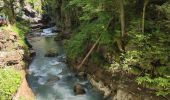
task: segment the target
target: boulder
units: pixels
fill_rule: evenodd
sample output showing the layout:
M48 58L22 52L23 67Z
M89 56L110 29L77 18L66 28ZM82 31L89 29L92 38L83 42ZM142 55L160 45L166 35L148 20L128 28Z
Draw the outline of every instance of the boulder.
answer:
M60 78L56 76L53 76L47 80L47 84L52 84L59 80L60 80Z
M30 57L32 57L36 56L36 54L35 50L31 49L29 51L30 53Z
M59 55L57 51L58 50L52 49L50 51L49 49L45 55L45 57L55 57Z
M86 92L82 85L80 84L76 84L74 87L74 91L75 95L81 95L86 93Z

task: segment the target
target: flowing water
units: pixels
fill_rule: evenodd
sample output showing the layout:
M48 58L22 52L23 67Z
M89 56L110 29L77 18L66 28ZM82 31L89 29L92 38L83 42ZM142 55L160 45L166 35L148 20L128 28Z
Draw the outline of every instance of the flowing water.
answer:
M47 38L44 32L43 35L44 36L36 36L29 39L29 41L33 46L34 50L36 51L36 55L33 59L32 63L30 64L29 69L28 82L34 92L36 96L36 100L102 100L102 96L98 91L93 88L87 80L85 81L81 81L77 78L75 77L74 73L73 73L69 70L68 66L64 61L66 58L64 51L60 42L55 42L53 36L49 36L50 33L49 31L47 35L48 36ZM75 95L73 89L74 85L76 84L78 83L82 84L85 89L86 93L87 94L81 95ZM46 57L44 56L45 54L49 49L54 49L58 51L59 55L56 57Z

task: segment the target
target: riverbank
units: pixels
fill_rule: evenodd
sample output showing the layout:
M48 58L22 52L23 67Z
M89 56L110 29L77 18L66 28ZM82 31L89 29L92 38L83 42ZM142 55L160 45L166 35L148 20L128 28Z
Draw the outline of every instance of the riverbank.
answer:
M107 69L103 69L103 68L98 66L90 61L84 65L86 66L81 68L82 69L77 69L78 64L82 61L68 61L71 66L71 68L77 75L81 75L80 73L84 73L82 75L87 76L88 79L92 85L93 86L103 93L105 99L103 100L168 100L169 96L168 95L164 97L162 96L157 96L155 95L155 91L156 90L152 89L145 88L137 84L136 80L135 82L136 76L135 75L127 73L127 72L120 71L120 70L115 68L112 71Z
M6 77L2 75L2 77L0 80L0 84L3 84L4 88L2 86L2 89L0 95L1 100L11 100L9 99L18 100L23 99L24 96L24 100L33 100L34 96L31 90L27 84L26 77L26 70L28 65L29 57L29 53L27 45L25 43L24 36L28 31L29 30L27 26L24 25L28 25L24 22L20 23L17 23L13 25L3 26L5 27L0 27L0 67L3 71L4 73L10 68L12 71L12 73L7 73L7 75L6 76L12 75L8 78ZM7 83L3 82L3 78L7 80L9 82ZM11 82L12 87L9 85ZM9 94L8 95L8 96L5 95ZM11 74L14 73L16 74Z

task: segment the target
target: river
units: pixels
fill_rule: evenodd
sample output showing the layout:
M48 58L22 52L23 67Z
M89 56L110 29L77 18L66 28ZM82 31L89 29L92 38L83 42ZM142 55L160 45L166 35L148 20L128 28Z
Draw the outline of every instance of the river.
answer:
M88 80L79 80L75 75L69 68L69 65L68 65L63 61L67 59L62 46L62 43L54 41L54 34L52 34L47 30L43 30L43 32L38 32L40 33L34 32L37 34L43 34L43 36L33 36L29 38L29 42L32 44L33 48L36 52L36 56L34 57L32 62L29 66L29 69L28 82L30 86L35 94L36 98L36 100L102 100L102 96L100 92L98 91L93 87L91 85ZM86 93L82 95L75 95L75 94L73 90L75 84L78 84L76 83L82 84L83 88L85 89ZM44 56L49 49L54 49L58 51L59 55L55 57L46 57Z

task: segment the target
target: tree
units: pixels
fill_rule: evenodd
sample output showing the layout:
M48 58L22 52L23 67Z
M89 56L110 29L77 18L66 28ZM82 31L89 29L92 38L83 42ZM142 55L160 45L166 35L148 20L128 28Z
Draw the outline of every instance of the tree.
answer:
M127 34L125 32L125 17L124 4L124 0L120 0L120 14L121 28L121 46L124 53L125 49L125 38Z
M9 19L9 21L12 25L15 21L16 17L15 11L15 7L14 9L15 3L17 1L13 0L3 0L4 4L4 6L5 14L8 15Z
M142 19L142 33L144 33L145 23L145 18L146 8L149 2L149 0L144 0L143 10Z

